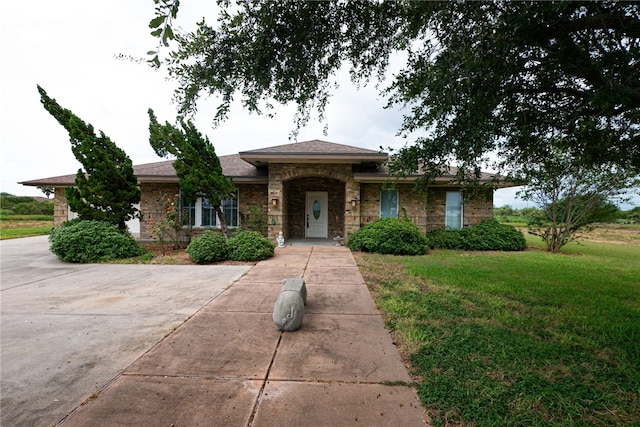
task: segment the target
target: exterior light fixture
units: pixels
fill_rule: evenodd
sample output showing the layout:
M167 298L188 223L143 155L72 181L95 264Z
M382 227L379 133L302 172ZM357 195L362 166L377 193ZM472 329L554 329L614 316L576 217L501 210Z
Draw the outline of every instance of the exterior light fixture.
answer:
M278 199L274 198L273 200L272 198L272 204L275 208L278 204Z

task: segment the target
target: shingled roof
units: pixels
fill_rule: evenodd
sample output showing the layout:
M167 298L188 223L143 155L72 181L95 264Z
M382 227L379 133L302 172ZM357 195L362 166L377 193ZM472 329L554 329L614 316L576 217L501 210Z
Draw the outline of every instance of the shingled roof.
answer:
M319 140L314 140L294 143L254 150L241 152L239 154L242 159L258 167L264 166L270 163L315 163L320 161L323 163L374 163L383 164L388 158L388 154L383 152L340 144Z
M389 171L385 164L389 154L373 150L318 140L312 140L303 142L294 143L241 152L237 154L219 157L225 175L240 183L268 183L268 170L266 166L270 163L334 163L361 164L354 173L354 179L358 182L383 182L389 179ZM178 182L178 178L173 167L173 159L158 162L143 164L134 166L134 173L138 178L138 182ZM75 185L75 174L20 182L24 185L39 187L62 187ZM453 184L457 168L451 168L448 172L436 179L436 183L447 185ZM489 182L495 177L491 174L483 172L480 181ZM403 178L403 181L413 182L421 176L418 174ZM505 186L515 185L506 182Z
M267 182L268 178L268 174L266 170L260 169L242 160L238 154L219 157L223 170L224 175L231 177L237 182ZM134 166L134 173L137 177L139 182L178 182L178 178L173 167L174 160L165 160L165 161L143 164ZM75 174L59 176L21 182L22 185L41 187L62 187L75 185Z

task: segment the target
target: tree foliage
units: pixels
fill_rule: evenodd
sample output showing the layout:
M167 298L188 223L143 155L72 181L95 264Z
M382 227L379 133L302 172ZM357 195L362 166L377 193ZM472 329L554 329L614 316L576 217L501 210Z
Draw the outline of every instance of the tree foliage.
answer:
M617 218L619 210L612 202L629 200L624 192L640 184L638 177L621 170L614 164L605 164L598 166L582 166L565 153L555 151L549 153L538 161L528 165L523 173L528 177L529 184L520 193L523 199L532 201L540 208L542 215L537 223L530 227L532 233L541 236L550 252L558 252L562 246L575 239L578 232L587 228L596 222L605 222Z
M152 109L148 109L150 121L150 143L155 152L161 157L174 156L176 159L173 164L179 179L180 189L186 200L194 202L198 196L202 195L208 199L217 214L224 235L228 238L228 231L224 214L221 208L222 200L232 198L235 187L232 180L223 175L222 166L213 146L207 137L202 135L191 121L179 120L180 129L167 122L159 124Z
M419 136L393 158L396 173L410 173L422 167L427 179L443 173L447 165L458 163L461 180L474 180L482 164L506 173L539 158L552 148L567 153L580 166L614 165L621 169L640 169L640 5L636 2L512 2L495 0L487 2L373 2L347 1L325 2L283 2L240 0L219 0L220 15L214 26L202 21L195 32L175 35L177 46L164 61L178 84L177 95L183 114L194 110L201 94L220 96L216 120L224 119L235 96L240 94L243 105L253 112L271 112L275 104L295 103L298 107L298 126L305 124L314 108L322 118L340 67L348 65L353 80L361 84L385 75L392 55L399 52L407 58L403 68L385 90L390 106L408 106L401 134ZM177 1L162 0L164 7L155 11L154 32L175 16Z
M134 173L132 162L125 152L119 148L101 130L98 135L91 124L85 123L69 110L62 107L39 86L38 88L43 106L69 133L72 151L85 170L79 169L76 175L75 187L66 187L65 194L70 210L77 213L82 220L105 221L115 225L121 230L126 230L126 221L141 217L135 205L140 202L140 191L137 185L137 178Z

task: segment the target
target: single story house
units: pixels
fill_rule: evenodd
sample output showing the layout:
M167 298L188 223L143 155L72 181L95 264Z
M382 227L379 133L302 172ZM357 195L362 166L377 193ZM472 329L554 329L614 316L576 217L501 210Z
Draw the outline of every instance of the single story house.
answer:
M377 151L318 140L313 140L248 151L220 157L224 175L232 178L237 188L236 198L222 202L228 226L241 226L250 212L261 212L267 223L269 237L274 239L281 230L286 239L345 237L363 226L383 217L407 217L426 233L432 230L446 227L459 228L476 224L493 217L493 193L489 191L473 197L465 197L460 186L455 184L450 175L438 178L430 187L426 194L417 192L413 186L419 175L391 179L385 165L388 159L388 154ZM163 220L165 213L163 203L167 195L179 194L178 178L170 160L134 166L141 192L140 210L144 219L129 223L130 230L142 240L153 240L152 223ZM54 227L74 216L69 211L63 188L74 185L75 174L21 182L28 186L55 188L54 208ZM213 210L206 199L199 198L193 205L181 207L187 210L196 229L218 226ZM481 180L489 181L493 176L484 173Z

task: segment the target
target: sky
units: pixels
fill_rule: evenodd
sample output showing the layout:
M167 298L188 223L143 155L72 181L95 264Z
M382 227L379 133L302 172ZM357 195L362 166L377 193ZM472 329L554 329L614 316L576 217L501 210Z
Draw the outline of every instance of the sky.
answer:
M17 195L44 196L41 191L33 187L21 186L18 182L75 173L81 166L72 154L67 131L42 107L36 85L40 86L61 105L106 134L137 164L161 161L149 145L147 109L153 108L159 121L174 122L177 110L171 99L176 86L162 70L155 70L145 64L116 59L118 54L141 58L157 47L157 40L151 36L148 24L154 14L154 0L114 0L97 2L82 0L21 0L5 4L0 18L1 42L0 61L0 191ZM297 141L318 139L371 149L383 147L401 148L407 142L396 134L402 123L402 110L384 108L386 101L373 86L356 88L345 73L339 76L341 84L332 97L326 113L327 135L322 134L325 124L313 119L298 135ZM275 118L250 115L238 105L233 106L229 119L214 129L212 123L216 100L201 98L194 121L201 132L208 136L219 156L295 142L289 138L294 126L295 106L280 106ZM187 0L182 2L175 25L190 31L203 16L213 23L215 18L215 2L208 0ZM515 198L517 188L498 190L493 200L496 206L528 207L528 203Z

